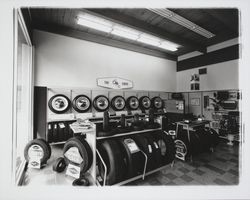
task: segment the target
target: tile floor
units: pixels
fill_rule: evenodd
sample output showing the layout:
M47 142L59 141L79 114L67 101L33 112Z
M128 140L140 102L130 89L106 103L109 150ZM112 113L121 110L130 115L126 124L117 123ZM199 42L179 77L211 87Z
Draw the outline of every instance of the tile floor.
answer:
M216 147L214 152L203 153L197 156L193 157L193 162L189 161L185 162L176 159L174 166L171 168L169 164L167 167L162 170L150 175L146 176L144 180L137 180L126 185L129 185L175 185L235 185L239 183L239 145L229 146L224 142L222 142ZM52 165L55 159L62 155L61 148L62 150L63 145L55 146L54 145L52 155L50 160L49 158L48 164L45 168L41 170L31 169L27 171L25 176L23 185L71 185L73 180L73 179L67 176L63 173L57 173L52 171Z
M174 165L171 169L170 165L160 171L145 177L145 180L137 180L126 185L174 185L237 185L239 182L239 145L235 144L234 146L227 145L225 141L221 141L219 145L215 148L214 152L203 153L193 157L193 162L189 161L184 162L179 160L176 160Z

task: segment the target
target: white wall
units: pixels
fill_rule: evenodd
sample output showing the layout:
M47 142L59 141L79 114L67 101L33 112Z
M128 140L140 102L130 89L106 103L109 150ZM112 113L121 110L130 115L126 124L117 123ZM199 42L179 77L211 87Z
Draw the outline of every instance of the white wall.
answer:
M134 89L139 90L166 91L176 91L176 62L135 52L81 40L41 31L35 30L34 33L35 59L35 86L52 86L83 87L96 88L96 78L103 77L111 77L115 76L134 81Z
M239 60L230 60L232 61L228 61L220 63L204 66L198 68L177 72L177 91L179 92L183 92L190 91L190 83L191 75L195 73L198 74L198 69L206 67L207 69L207 74L203 75L200 75L200 90L211 90L232 89L239 89Z

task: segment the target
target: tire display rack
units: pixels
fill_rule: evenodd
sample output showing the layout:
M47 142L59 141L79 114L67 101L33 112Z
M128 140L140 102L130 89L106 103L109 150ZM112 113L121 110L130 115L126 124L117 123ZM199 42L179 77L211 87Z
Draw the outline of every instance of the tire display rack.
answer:
M113 184L113 186L119 186L124 185L136 180L140 179L144 180L145 176L152 174L165 168L168 166L169 166L169 164L164 165L152 170L148 171L146 171L147 166L148 162L148 158L145 152L143 152L140 148L140 151L143 155L145 159L144 163L143 172L142 174L126 179L117 183ZM125 136L148 133L154 134L158 134L153 132L157 131L162 129L161 128L157 128L155 129L147 129L140 131L134 131L122 134L112 135L114 136L101 137L97 137L96 140L103 140L113 138L117 138ZM107 165L101 155L99 151L96 148L96 151L97 155L105 169L104 177L102 182L99 181L97 177L96 181L96 184L99 186L105 186L106 179L107 173ZM173 166L174 162L173 160L170 165Z
M161 128L150 129L146 129L139 131L133 131L122 134L109 136L110 137L96 137L96 123L100 123L103 118L103 113L95 109L93 105L89 108L84 112L80 112L75 108L78 104L78 109L87 107L87 103L85 102L89 98L92 105L94 99L98 96L102 95L107 97L111 105L112 99L116 96L121 96L120 101L124 98L125 100L132 96L136 97L138 100L142 97L147 97L151 99L158 97L162 98L164 101L168 99L168 93L164 92L135 91L97 90L99 91L82 88L77 88L75 89L39 87L35 89L35 103L34 107L36 108L34 135L35 138L43 138L48 141L48 127L56 125L58 128L60 123L63 124L68 128L70 124L74 122L79 118L86 118L93 122L95 131L88 133L81 133L86 135L86 140L90 145L93 152L93 163L91 167L86 173L92 176L91 180L97 184L95 185L102 185L96 178L97 169L96 162L98 151L96 145L97 141L112 138L144 133L148 133L159 130ZM141 109L140 104L138 109L130 109L124 106L124 110L119 110L115 111L110 104L108 111L110 112L110 120L117 120L122 114L126 114L126 119L133 118L136 113L141 117L144 117L148 112L148 108ZM62 95L64 99L68 99L73 103L67 106L65 113L58 113L52 112L48 105L48 103L52 97L59 94ZM146 172L147 159L147 155L142 152L145 158L144 170L142 174L122 181L114 185L122 185L137 179L143 178L147 175L155 172L165 167L165 166ZM61 138L61 141L50 141L50 145L64 144L69 137ZM79 96L84 98L78 102L73 100ZM44 131L45 135L38 135ZM61 103L61 100L58 100L57 105ZM71 133L72 138L75 133ZM120 106L121 102L116 103ZM117 113L114 116L113 113Z
M168 99L169 94L166 92L155 92L136 90L133 91L129 90L115 90L99 89L94 90L87 88L69 88L61 87L63 88L45 87L35 87L34 94L34 138L42 138L49 142L49 143L53 145L65 143L66 140L73 136L71 132L67 133L69 129L69 124L75 122L77 118L87 119L87 118L93 121L97 120L101 120L103 116L103 111L97 111L93 105L94 99L99 96L104 96L108 98L110 104L108 110L110 113L111 118L119 118L122 114L126 114L126 118L134 116L137 112L140 116L143 115L148 114L148 109L141 109L140 105L139 108L134 110L130 110L124 105L122 101L123 99L127 100L129 97L134 96L139 99L146 96L151 99L155 97L161 97L164 101ZM51 135L60 135L59 139L53 139L53 137L49 137L48 131L57 130ZM53 112L49 103L51 99L52 105L56 105L59 112ZM116 103L118 109L116 111L111 104L112 103L112 99L116 99L116 101L113 100L113 104ZM67 99L71 102L68 106ZM56 98L53 101L53 97L58 97ZM60 111L65 110L64 113ZM90 101L88 104L88 99ZM59 97L63 97L60 99ZM114 98L119 97L121 98Z

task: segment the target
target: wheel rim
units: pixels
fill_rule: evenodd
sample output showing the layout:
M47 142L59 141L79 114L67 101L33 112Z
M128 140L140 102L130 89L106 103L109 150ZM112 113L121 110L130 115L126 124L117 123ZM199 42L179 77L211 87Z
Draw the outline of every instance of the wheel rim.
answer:
M162 99L160 97L156 97L154 100L154 104L155 108L159 109L162 108L163 104Z
M76 108L82 111L87 111L89 109L90 105L90 101L87 97L81 96L82 97L78 97L75 102Z
M150 108L151 104L151 102L149 98L147 97L143 97L142 102L142 106L146 109Z
M104 111L108 108L109 104L109 102L107 98L103 96L102 97L98 97L96 100L96 108L99 110Z
M135 97L131 97L129 100L129 105L131 109L137 109L139 105L139 102L137 98Z
M68 108L69 104L69 103L66 97L60 96L58 96L54 98L51 103L53 109L58 112L62 112L66 110Z
M123 97L114 97L113 104L114 108L117 110L123 110L125 106L125 101Z

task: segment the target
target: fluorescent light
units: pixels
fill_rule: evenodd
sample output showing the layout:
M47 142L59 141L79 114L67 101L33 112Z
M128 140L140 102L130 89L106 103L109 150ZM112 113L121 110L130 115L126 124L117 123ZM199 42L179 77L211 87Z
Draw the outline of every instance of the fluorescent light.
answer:
M177 50L178 46L172 43L165 41L164 43L163 41L159 47L163 49L165 49L171 51L177 51L178 49Z
M156 37L143 33L140 35L140 37L137 41L148 44L154 46L159 46L160 44L160 39Z
M111 23L108 21L98 17L93 16L88 14L84 14L84 15L78 17L77 21L77 25L78 24L91 28L101 31L106 32L110 32L112 29L112 23Z
M129 27L124 26L114 22L86 13L84 13L77 17L77 24L101 31L115 35L132 40L143 43L160 48L171 51L176 51L179 46L179 45L166 40L160 38Z
M191 30L207 38L210 38L215 36L216 35L207 30L194 23L187 19L167 9L155 9L149 8L147 9L157 14L174 22Z
M114 25L111 34L117 35L121 37L127 38L133 40L135 40L139 38L140 32L137 31L130 28L124 27L126 26Z

